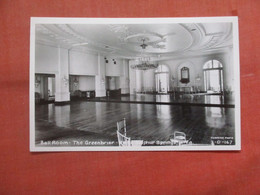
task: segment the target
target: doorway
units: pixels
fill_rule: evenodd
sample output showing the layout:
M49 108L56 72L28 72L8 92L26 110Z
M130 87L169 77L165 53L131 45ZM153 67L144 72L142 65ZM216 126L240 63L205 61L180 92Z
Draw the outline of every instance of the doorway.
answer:
M159 65L156 71L155 72L156 88L156 92L159 93L167 93L169 90L169 68L165 65Z
M55 99L55 77L47 77L47 83L48 81L47 88L47 94L48 92L47 100L50 101L54 101Z
M206 62L203 67L204 75L204 83L205 91L208 93L222 93L223 91L223 67L221 63L219 61L215 60L211 60L207 62Z
M55 99L55 91L56 93L55 86L55 75L49 74L36 74L35 77L35 93L39 99L40 102L45 102L54 101Z

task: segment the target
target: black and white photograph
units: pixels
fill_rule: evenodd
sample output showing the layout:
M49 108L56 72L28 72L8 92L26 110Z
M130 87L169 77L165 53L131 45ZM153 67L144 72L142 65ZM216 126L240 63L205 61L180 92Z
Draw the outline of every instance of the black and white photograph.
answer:
M33 17L31 21L30 48L30 151L178 151L221 150L240 150L240 97L238 17L162 18L55 18Z

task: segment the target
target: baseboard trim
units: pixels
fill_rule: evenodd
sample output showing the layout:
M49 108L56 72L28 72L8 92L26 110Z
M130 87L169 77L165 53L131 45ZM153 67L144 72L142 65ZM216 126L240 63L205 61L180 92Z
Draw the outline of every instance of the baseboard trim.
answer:
M70 104L70 101L64 101L62 102L54 102L55 105L60 106L66 105Z
M189 103L171 102L156 102L138 101L131 101L113 100L105 100L95 99L87 100L87 101L92 102L99 102L116 103L123 103L140 104L149 104L166 105L171 105L188 106L192 106L209 107L216 107L231 108L235 108L235 105L231 104L210 104L204 103L206 104L200 103Z

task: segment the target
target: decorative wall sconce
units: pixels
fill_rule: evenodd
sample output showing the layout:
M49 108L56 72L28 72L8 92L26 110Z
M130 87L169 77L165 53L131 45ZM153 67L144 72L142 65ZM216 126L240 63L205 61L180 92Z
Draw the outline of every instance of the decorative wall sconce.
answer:
M35 79L35 87L38 88L38 86L39 86L41 82L40 78L36 76Z
M114 64L116 64L116 60L114 58L113 60Z
M200 81L201 79L199 75L197 75L196 79L195 77L196 81Z
M74 86L77 87L79 83L79 79L78 81L77 77L74 77L73 82Z
M105 83L105 79L104 76L102 76L101 81L102 85L103 84Z
M65 87L66 85L67 87L69 80L65 75L62 79L64 83Z

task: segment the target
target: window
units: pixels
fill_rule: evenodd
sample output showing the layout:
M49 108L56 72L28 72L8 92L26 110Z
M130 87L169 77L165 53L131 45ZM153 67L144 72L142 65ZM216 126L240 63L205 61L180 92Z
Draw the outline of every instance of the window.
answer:
M211 60L207 62L206 62L203 67L204 75L204 82L205 90L209 93L219 92L223 92L223 67L221 63L219 61L215 60Z

